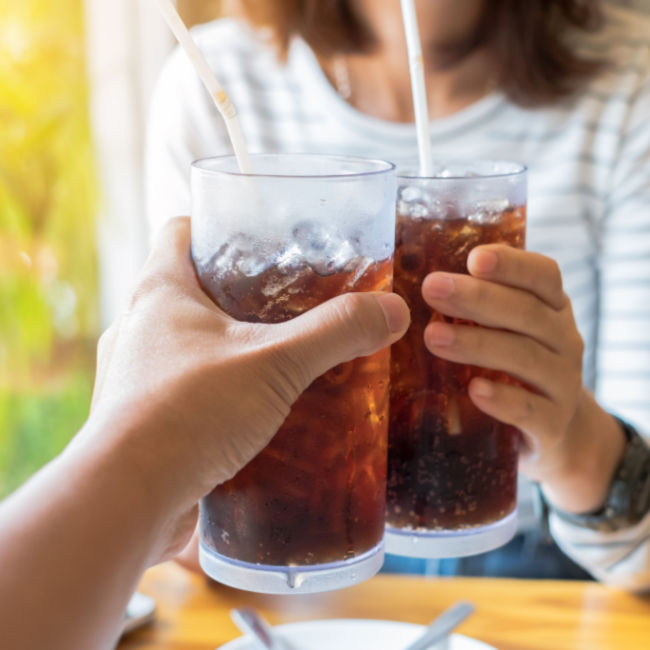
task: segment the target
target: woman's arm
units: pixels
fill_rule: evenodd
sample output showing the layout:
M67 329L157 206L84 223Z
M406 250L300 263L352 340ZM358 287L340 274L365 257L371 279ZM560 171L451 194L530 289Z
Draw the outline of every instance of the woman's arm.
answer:
M624 447L624 436L615 419L600 407L582 385L582 362L583 344L574 320L570 302L563 290L560 272L556 263L545 256L500 245L477 247L468 258L468 276L437 273L428 276L423 285L423 295L431 306L445 314L476 321L486 327L477 328L434 322L425 330L425 342L433 353L445 359L504 371L520 380L524 385L507 385L477 377L470 383L469 394L477 407L499 420L518 427L524 435L519 469L540 483L550 501L559 508L573 512L591 511L602 502Z
M469 275L432 274L423 283L423 295L429 304L442 313L480 323L482 328L470 327L434 322L425 330L425 341L432 353L449 360L504 371L524 382L519 386L503 384L476 377L469 386L470 397L478 408L500 420L518 427L523 435L520 469L540 484L551 506L569 513L585 513L598 510L605 502L613 479L626 448L626 439L622 427L582 386L582 343L573 318L570 301L563 291L561 275L555 262L541 255L500 245L478 247L468 256ZM650 587L650 555L647 551L647 530L641 526L629 531L622 548L625 554L637 553L635 562L627 565L611 561L611 554L602 552L608 540L590 530L588 546L580 529L574 537L567 536L568 524L552 526L557 539L572 557L601 578L638 589Z

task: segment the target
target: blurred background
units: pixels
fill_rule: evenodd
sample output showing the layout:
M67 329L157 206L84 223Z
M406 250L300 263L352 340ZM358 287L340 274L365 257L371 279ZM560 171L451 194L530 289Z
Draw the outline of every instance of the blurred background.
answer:
M152 0L22 0L0 4L0 499L61 450L87 417L93 381L95 346L98 335L117 314L147 254L148 238L144 216L142 156L149 98L162 63L174 44ZM223 12L236 11L236 5L215 0L178 0L179 10L189 25L211 20ZM650 10L650 0L618 0L624 4Z
M114 318L146 255L148 239L142 198L142 148L149 96L163 60L174 44L152 0L24 0L0 3L0 499L61 450L87 417L93 381L96 339L103 328ZM189 25L218 17L222 3L210 0L179 0L178 6Z

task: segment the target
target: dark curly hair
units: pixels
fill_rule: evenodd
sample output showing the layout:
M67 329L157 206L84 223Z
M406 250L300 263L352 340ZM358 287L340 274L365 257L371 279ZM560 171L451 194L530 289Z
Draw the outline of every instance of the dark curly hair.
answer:
M600 0L486 0L489 4L476 34L471 40L463 44L450 61L450 66L479 45L487 47L494 63L494 71L499 87L516 103L527 106L544 105L577 92L581 83L597 72L603 65L602 61L581 57L570 41L577 33L597 30L602 22ZM318 55L325 57L341 54L358 54L372 51L376 43L375 37L363 19L355 14L352 0L241 0L245 15L253 25L271 27L281 55L285 54L293 36L301 36Z

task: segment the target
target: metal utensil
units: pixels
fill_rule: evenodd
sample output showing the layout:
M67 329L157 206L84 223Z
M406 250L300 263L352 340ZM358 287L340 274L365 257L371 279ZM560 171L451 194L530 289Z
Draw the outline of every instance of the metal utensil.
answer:
M295 650L286 641L279 637L270 624L254 609L250 607L235 608L230 611L231 618L237 627L245 634L252 634L260 643L265 648L269 650Z
M449 608L433 620L421 636L419 637L406 648L403 650L425 650L448 637L453 630L470 615L475 611L474 605L465 601L460 601Z
M435 618L422 634L404 650L425 650L447 638L452 631L471 614L475 611L475 606L468 602L460 601ZM236 626L245 634L251 634L256 638L263 648L270 650L296 650L288 642L278 636L269 623L254 609L250 607L231 609L230 615Z

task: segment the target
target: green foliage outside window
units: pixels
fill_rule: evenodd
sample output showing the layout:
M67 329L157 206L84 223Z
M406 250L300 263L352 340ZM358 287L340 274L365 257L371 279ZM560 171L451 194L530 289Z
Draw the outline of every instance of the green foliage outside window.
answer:
M82 0L23 0L0 4L0 497L15 487L63 447L87 415L92 381L92 342L98 329L96 296L97 284L94 218L97 192L89 124Z

